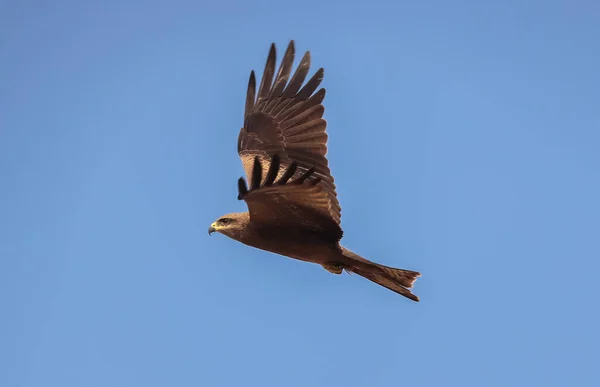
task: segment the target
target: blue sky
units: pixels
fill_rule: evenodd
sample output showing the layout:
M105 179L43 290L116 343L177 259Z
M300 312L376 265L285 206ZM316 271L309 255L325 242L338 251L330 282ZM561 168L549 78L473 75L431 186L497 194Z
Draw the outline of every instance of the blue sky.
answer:
M598 5L591 1L425 2L294 2L110 1L93 3L72 0L4 2L0 5L0 301L0 385L5 386L487 386L597 386L600 343L598 303L600 266L600 72ZM314 69L324 66L330 162L340 197L346 246L371 260L424 273L414 288L422 301L416 304L357 276L335 276L316 266L261 252L205 230L222 213L245 210L244 203L236 200L236 179L244 174L235 149L250 69L262 70L271 41L278 45L280 57L290 39L295 39L299 55L311 49Z

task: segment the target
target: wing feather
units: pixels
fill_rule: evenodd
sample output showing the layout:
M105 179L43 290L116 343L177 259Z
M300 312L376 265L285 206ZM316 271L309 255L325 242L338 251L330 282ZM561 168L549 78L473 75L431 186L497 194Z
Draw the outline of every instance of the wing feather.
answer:
M307 75L310 68L311 60L310 52L307 51L304 55L299 64L283 95L284 98L293 98L297 94L305 80ZM288 47L291 47L292 53L294 50L294 43L295 42L291 41Z
M246 98L245 111L245 118L253 111L256 92L256 80L254 71L251 71L251 73L248 85Z
M327 122L322 118L325 110L322 104L325 96L325 88L319 89L325 71L321 68L305 83L311 64L310 52L306 52L291 77L295 52L294 41L290 41L276 75L276 49L273 43L270 48L259 89L257 95L255 72L251 72L246 98L244 117L244 125L238 137L238 151L244 167L248 181L253 182L253 171L256 158L261 165L260 180L264 180L267 176L271 158L278 154L280 164L277 178L281 177L294 162L295 175L299 176L314 166L314 171L308 179L313 180L318 179L322 181L319 185L323 197L328 201L327 215L339 225L341 217L341 208L338 201L334 179L331 174L326 156L328 136L326 132Z
M270 96L276 97L280 96L284 90L290 75L293 64L295 54L293 45L289 45L285 53L276 78L273 89L271 91Z
M267 100L268 96L270 95L273 79L275 69L276 55L276 50L274 42L271 46L270 50L264 70L258 94L257 106Z

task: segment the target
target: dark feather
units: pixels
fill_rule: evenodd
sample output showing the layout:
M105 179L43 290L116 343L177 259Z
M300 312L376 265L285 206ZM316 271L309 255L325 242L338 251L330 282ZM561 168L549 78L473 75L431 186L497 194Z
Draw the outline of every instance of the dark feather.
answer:
M274 42L271 46L264 70L263 75L258 93L257 105L259 105L266 100L270 92L272 86L274 73L275 69L276 53L276 48Z
M292 162L279 180L277 184L282 185L286 184L291 177L293 176L296 171L297 167L297 163L296 162Z
M322 81L324 76L324 69L321 67L298 93L298 97L302 99L309 98L312 94L318 87Z
M276 154L272 157L271 161L264 184L265 186L270 185L272 185L279 171L280 161L280 157Z
M248 193L248 189L245 181L243 177L240 177L238 180L238 200L242 200Z
M262 177L262 166L259 160L260 159L257 155L254 159L254 164L253 168L251 184L250 189L251 191L259 188L261 183Z
M283 96L287 98L292 98L298 91L304 82L310 68L311 60L310 52L307 51L304 55L285 91Z
M246 120L246 117L251 114L252 111L254 107L255 96L256 92L256 85L255 74L253 70L252 69L250 77L247 91L245 108L244 115L244 120Z
M315 172L315 168L313 167L312 167L307 170L298 178L294 181L291 183L296 184L303 184L305 180L309 177Z

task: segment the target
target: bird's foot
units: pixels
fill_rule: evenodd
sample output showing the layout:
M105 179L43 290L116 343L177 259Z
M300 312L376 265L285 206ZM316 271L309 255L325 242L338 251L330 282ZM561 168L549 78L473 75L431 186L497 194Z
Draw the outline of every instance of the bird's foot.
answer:
M338 274L338 275L342 273L343 269L342 265L337 263L327 263L321 265L328 271L334 274Z

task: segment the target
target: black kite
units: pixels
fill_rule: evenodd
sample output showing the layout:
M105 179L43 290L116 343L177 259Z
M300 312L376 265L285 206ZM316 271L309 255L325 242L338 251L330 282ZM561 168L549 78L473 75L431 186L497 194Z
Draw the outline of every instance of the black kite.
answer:
M246 245L300 260L320 264L331 273L341 274L343 270L357 274L415 301L420 301L410 290L420 273L386 266L368 260L342 247L339 242L343 234L340 224L341 210L326 157L327 145L326 122L323 118L325 89L321 88L315 93L323 78L324 71L321 67L303 87L310 65L310 53L306 52L294 74L290 77L295 53L294 42L291 40L277 74L275 74L276 50L272 43L257 96L255 73L251 72L245 104L244 123L238 138L238 150L250 188L241 177L238 182L238 199L246 202L249 212L227 214L210 225L209 234L216 231Z

